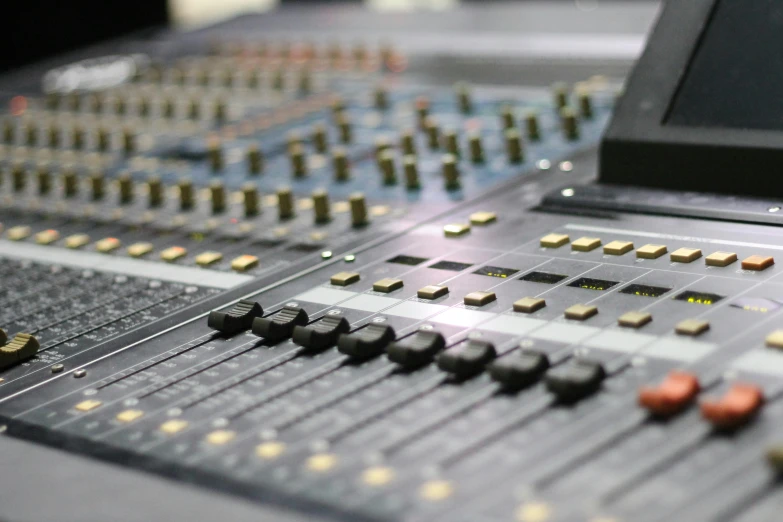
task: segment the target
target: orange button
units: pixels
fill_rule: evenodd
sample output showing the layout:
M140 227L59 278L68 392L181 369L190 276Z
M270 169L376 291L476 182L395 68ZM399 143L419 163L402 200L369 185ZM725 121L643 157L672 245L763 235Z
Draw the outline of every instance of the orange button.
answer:
M723 397L717 400L706 400L701 403L701 410L702 416L717 428L728 429L736 428L747 422L757 413L764 401L763 392L759 387L749 384L736 383L732 386Z
M754 255L747 258L742 261L741 265L743 270L761 271L766 269L774 265L774 258L769 256L764 256Z
M653 415L662 416L671 416L684 410L694 399L701 389L697 377L689 373L680 371L671 371L663 382L656 387L644 387L639 390L638 401L640 405L650 411Z

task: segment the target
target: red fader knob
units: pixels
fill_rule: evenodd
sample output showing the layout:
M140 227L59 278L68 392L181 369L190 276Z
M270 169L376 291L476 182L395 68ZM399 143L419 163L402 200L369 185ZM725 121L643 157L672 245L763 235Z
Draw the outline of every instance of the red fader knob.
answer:
M678 413L685 409L695 398L701 388L697 377L689 373L681 371L672 371L658 386L640 388L638 399L640 405L656 416L667 417Z
M758 412L764 401L763 391L757 386L749 384L736 383L720 399L703 401L701 405L702 416L716 427L723 429L732 429L738 427L747 422Z

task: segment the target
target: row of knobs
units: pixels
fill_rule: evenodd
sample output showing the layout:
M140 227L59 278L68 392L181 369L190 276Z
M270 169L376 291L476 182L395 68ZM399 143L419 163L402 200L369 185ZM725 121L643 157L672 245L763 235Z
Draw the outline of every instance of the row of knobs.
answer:
M377 50L371 49L363 43L356 43L352 48L348 49L338 43L334 43L327 45L318 45L306 42L278 42L274 44L262 41L248 42L225 42L213 41L210 46L210 54L217 57L225 57L251 59L255 58L288 61L295 63L302 63L312 61L325 61L333 65L343 65L349 62L361 65L377 59L386 66L394 66L401 58L390 44L382 44Z
M207 102L202 100L200 96L191 97L186 94L179 96L169 96L161 97L157 96L116 94L109 96L94 94L89 96L71 95L65 97L49 95L45 101L47 109L56 110L63 108L75 112L84 109L90 113L123 117L128 116L137 116L145 118L159 117L168 120L187 119L195 121L207 119L219 123L225 122L228 117L228 105L226 101L220 98Z
M429 115L428 106L420 102L418 110L419 127L424 132L428 148L433 151L443 149L446 153L442 159L442 170L447 190L459 187L458 161L463 155L460 145L459 135L454 129L442 133L435 119ZM501 112L503 132L507 160L511 165L524 162L524 149L521 132L516 125L516 117L511 107L504 107ZM399 147L403 156L403 166L407 188L414 189L420 186L417 160L416 133L410 129L401 135ZM397 183L396 167L392 144L386 138L378 138L375 145L376 163L386 185L393 185ZM297 132L288 136L288 154L292 177L303 178L308 175L308 157L302 137ZM337 146L331 150L334 178L339 183L351 178L350 164L345 147ZM564 135L569 140L579 139L578 118L573 110L565 104L560 108ZM486 161L482 136L478 131L468 135L468 151L470 162L479 165ZM352 130L350 121L337 101L335 112L335 120L341 144L350 144L352 137ZM212 173L219 174L225 167L223 151L219 139L212 139L208 147L208 159ZM317 154L326 154L330 152L327 128L321 123L313 127L310 139ZM264 167L264 158L260 149L254 145L247 149L246 160L249 175L262 174ZM529 141L541 140L541 134L538 116L535 112L529 112L523 121ZM582 117L592 118L592 104L588 96L579 97L586 100ZM463 94L461 106L467 111L472 110L469 98Z
M115 137L115 132L105 127L101 127L91 130L92 136L88 136L88 131L82 126L78 124L74 125L67 130L58 125L50 125L46 128L42 128L33 122L25 122L17 127L12 120L5 120L2 127L2 141L7 144L15 144L17 135L21 135L21 140L26 146L36 147L40 142L51 148L57 148L61 146L67 141L72 150L84 150L90 148L90 142L98 152L108 152L117 148L117 141ZM120 148L127 154L135 153L137 147L137 134L131 127L125 127L120 133Z
M324 190L317 190L311 195L316 223L328 223L331 219L331 207L328 192ZM260 195L257 188L252 184L246 184L241 190L244 213L246 217L254 217L261 213ZM276 192L278 216L282 221L294 218L296 214L295 200L291 189L283 188ZM357 193L348 197L352 224L357 227L368 223L367 205L364 195ZM135 181L130 174L121 174L117 180L118 202L122 205L130 205L135 201L136 195ZM151 208L158 208L164 206L166 189L160 177L152 177L146 182L148 202ZM180 211L190 211L196 209L196 189L189 180L182 180L177 185ZM209 187L211 210L213 214L223 214L227 209L227 194L224 185L218 181L213 181ZM68 170L60 174L62 193L67 198L78 197L81 178L75 171ZM89 177L90 198L95 201L103 200L106 195L106 180L102 174L94 174ZM54 187L52 174L47 170L40 167L36 174L39 195L49 195ZM23 192L27 187L28 172L23 167L15 167L11 172L11 186L15 192ZM0 171L0 187L4 181L3 171Z

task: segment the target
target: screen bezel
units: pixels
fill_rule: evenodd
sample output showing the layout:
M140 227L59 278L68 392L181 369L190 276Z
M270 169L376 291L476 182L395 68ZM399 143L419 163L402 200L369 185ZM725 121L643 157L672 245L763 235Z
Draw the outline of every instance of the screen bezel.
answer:
M742 190L738 192L736 176L767 167L783 164L783 131L709 127L680 126L666 123L667 116L719 0L667 1L645 50L627 81L625 92L619 100L612 120L601 143L600 180L605 183L722 193L767 196L782 196L778 181L760 176L746 176Z

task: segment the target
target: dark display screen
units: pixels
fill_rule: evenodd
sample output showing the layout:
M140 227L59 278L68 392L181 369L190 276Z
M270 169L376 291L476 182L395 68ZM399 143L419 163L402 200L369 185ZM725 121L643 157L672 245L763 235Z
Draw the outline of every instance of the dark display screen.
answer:
M783 3L779 0L717 0L711 19L692 57L691 62L669 109L665 124L678 126L768 130L783 130L783 32Z

